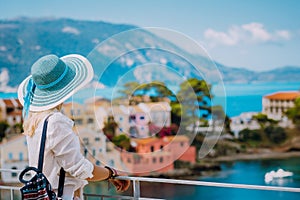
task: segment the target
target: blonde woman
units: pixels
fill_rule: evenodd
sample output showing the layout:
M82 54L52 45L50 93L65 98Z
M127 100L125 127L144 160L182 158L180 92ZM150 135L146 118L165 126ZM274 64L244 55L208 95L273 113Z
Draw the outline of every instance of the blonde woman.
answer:
M45 147L43 171L54 189L57 190L59 178L59 173L61 166L66 172L63 194L63 200L78 199L83 196L75 191L82 191L82 188L90 181L97 181L108 180L115 186L118 191L126 191L131 183L129 181L114 179L113 178L118 175L117 171L109 167L101 167L93 164L84 157L80 151L80 145L78 136L72 131L73 121L60 112L63 103L81 88L91 81L93 77L93 69L90 63L84 56L73 54L60 58L55 55L47 55L37 60L31 67L31 75L24 80L20 85L18 89L18 98L23 106L24 132L27 140L29 160L29 166L37 167L39 154L39 149L44 120L49 116Z

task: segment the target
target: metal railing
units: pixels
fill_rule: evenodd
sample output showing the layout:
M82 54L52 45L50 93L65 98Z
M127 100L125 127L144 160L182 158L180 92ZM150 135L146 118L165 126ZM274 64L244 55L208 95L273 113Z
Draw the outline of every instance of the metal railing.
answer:
M167 179L157 178L135 177L121 176L117 179L126 180L131 180L132 184L133 191L132 196L105 195L96 194L84 193L84 199L88 199L90 197L96 197L99 199L105 199L109 198L120 199L130 199L137 200L148 199L141 196L141 189L140 184L141 182L158 183L176 184L181 185L205 186L212 187L233 188L240 189L263 190L272 191L291 192L300 193L300 188L288 187L273 186L253 185L245 184L223 183L216 182L198 181L187 180ZM4 190L8 190L10 195L9 195L11 200L15 199L14 197L19 195L19 191L20 187L12 186L8 186L0 183L0 191ZM6 169L0 169L0 172L16 173L20 174L20 170Z

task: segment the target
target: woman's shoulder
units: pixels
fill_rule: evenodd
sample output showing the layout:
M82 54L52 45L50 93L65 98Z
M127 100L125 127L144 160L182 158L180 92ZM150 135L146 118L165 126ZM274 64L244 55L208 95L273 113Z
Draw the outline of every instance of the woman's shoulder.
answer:
M53 112L50 116L48 122L49 120L49 124L65 124L71 126L73 126L74 122L72 120L62 113L57 111L58 112Z

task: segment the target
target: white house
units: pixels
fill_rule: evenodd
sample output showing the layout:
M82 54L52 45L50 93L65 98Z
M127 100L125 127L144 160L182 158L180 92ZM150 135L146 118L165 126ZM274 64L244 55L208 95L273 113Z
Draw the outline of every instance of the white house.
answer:
M149 103L140 103L136 105L130 106L119 105L117 106L113 106L110 113L114 118L118 125L118 134L125 133L132 137L139 138L144 138L149 136L149 124L151 123L158 127L166 127L170 126L171 122L171 108L168 102L153 102Z
M4 169L12 169L21 170L25 169L28 165L28 158L26 138L24 135L19 135L14 137L7 141L3 141L0 145L1 161L1 168ZM14 183L19 182L18 175L17 173L7 172L1 172L1 177L3 182L12 183Z
M269 117L268 118L280 121L282 127L283 126L287 126L291 125L291 123L284 114L288 109L294 107L294 103L295 99L300 97L300 92L298 91L280 91L282 92L277 92L263 96L262 103L263 108L262 113L267 115Z
M256 112L243 112L245 113L241 113L239 116L231 117L230 130L234 133L234 137L237 138L239 137L239 132L242 130L247 128L251 130L259 129L260 127L260 126L256 120L252 120L252 118L253 116L259 114Z

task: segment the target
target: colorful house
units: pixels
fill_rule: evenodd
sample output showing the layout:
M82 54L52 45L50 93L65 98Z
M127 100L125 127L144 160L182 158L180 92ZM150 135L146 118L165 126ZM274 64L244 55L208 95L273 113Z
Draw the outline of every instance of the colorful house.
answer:
M0 150L1 168L6 169L12 169L21 170L25 169L28 165L28 159L27 148L26 137L23 135L19 135L13 137L8 140L3 141L0 145ZM1 172L1 180L4 182L11 183L15 183L20 182L18 178L17 173L7 172Z
M262 103L263 108L262 113L266 114L269 118L276 120L281 121L282 126L289 126L291 123L284 114L288 109L294 107L294 101L298 98L300 97L300 92L298 91L280 91L282 92L277 92L263 96Z
M18 99L14 99L12 98L10 99L0 99L0 121L5 121L11 126L12 126L18 123L22 123L22 106Z
M136 105L131 106L127 106L123 105L113 106L110 112L110 115L114 116L114 120L118 123L118 129L117 134L125 133L134 138L145 138L150 136L150 132L149 125L152 124L160 128L170 126L171 122L171 108L168 102L153 102L149 103L140 103Z
M174 161L179 160L194 163L196 162L196 148L190 145L190 139L186 136L181 135L179 136L167 136L162 138L158 138L154 137L141 139L132 139L132 143L135 148L136 152L121 152L122 161L126 166L129 172L132 172L133 174L144 175L150 174L152 172L166 172L170 171L174 169Z

